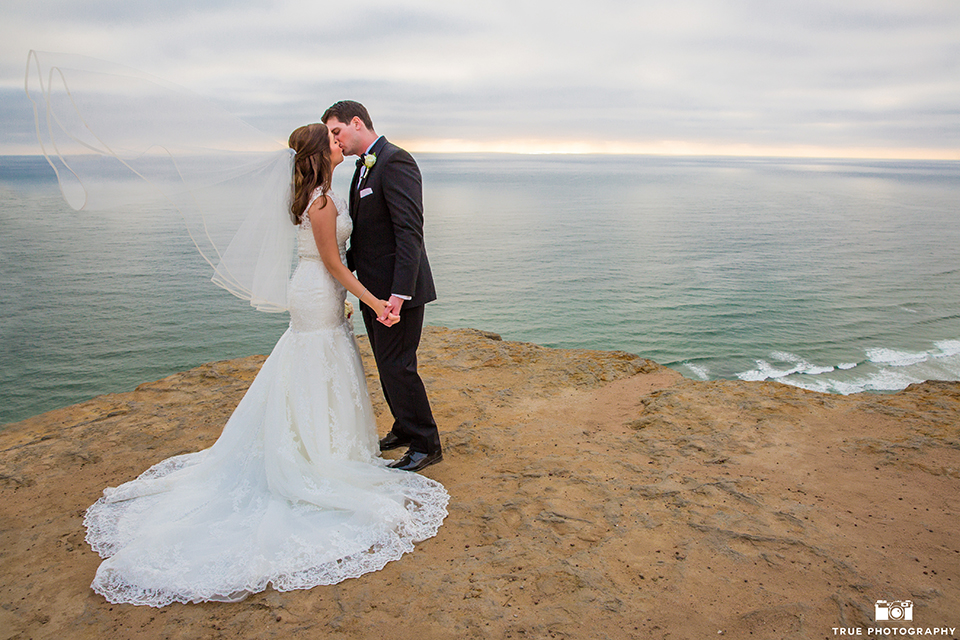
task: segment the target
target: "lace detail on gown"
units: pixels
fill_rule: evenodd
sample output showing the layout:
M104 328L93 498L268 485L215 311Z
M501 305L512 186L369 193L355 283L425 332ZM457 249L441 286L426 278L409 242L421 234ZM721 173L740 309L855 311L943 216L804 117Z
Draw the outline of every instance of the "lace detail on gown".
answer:
M447 513L448 494L441 484L418 474L388 469L379 455L374 417L351 324L343 315L344 289L322 266L306 215L298 230L299 263L289 283L290 324L211 448L202 451L173 457L156 464L134 480L110 489L86 512L87 542L104 559L91 586L111 602L163 606L172 602L238 601L271 585L281 591L332 584L376 570L413 549L413 543L435 536ZM353 225L342 199L329 193L338 208L337 237L342 256Z

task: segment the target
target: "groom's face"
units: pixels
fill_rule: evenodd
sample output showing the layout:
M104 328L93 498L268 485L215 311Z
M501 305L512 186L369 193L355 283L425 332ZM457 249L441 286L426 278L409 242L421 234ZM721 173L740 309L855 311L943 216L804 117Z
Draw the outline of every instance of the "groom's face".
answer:
M344 123L332 116L326 123L331 134L339 145L345 155L361 155L365 150L360 140L360 129L363 125L359 118L355 118L349 123Z

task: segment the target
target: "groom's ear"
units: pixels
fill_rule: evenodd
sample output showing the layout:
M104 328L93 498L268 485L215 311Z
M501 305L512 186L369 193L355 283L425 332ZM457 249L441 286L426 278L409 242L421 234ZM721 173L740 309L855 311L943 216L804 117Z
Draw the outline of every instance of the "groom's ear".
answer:
M362 119L358 116L354 116L349 124L358 130L366 129L366 125L364 124Z

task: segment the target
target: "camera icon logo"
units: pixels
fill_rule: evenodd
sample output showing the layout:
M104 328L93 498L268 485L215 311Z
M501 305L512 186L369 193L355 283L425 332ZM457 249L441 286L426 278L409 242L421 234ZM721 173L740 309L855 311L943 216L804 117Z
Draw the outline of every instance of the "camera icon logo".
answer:
M895 601L877 600L875 606L875 621L882 621L892 620L897 621L913 621L913 602L909 600L901 601Z

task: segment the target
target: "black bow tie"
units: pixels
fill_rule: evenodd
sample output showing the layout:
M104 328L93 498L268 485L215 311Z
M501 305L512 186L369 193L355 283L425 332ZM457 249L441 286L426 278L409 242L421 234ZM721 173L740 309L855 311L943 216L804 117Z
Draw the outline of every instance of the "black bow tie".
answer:
M365 156L367 154L362 154L358 159L356 162L357 169L358 168L363 165Z

